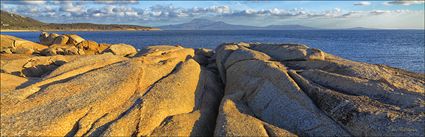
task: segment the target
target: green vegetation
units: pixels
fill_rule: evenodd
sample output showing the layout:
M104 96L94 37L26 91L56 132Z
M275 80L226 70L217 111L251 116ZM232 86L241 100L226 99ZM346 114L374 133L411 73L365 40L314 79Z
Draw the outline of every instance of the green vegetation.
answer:
M46 23L27 17L11 13L1 10L1 30L32 30L55 31L79 31L77 30L85 31L108 30L157 30L157 28L133 25L128 25L106 24L102 24L82 23L62 24Z

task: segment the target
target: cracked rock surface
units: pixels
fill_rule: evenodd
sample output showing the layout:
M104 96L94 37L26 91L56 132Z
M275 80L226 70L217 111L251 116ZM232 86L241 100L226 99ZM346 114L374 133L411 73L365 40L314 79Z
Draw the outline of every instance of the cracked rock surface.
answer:
M183 136L196 135L210 135L214 132L216 116L223 90L220 80L214 72L200 65L192 59L194 55L194 50L180 47L169 46L170 50L163 50L158 47L152 47L158 49L131 59L113 55L102 55L82 56L69 61L44 75L37 77L24 77L12 71L3 71L1 79L2 85L1 100L1 131L2 135L25 136L97 136L101 135L108 136L127 136L134 135L138 136L157 135L179 135ZM38 59L44 61L57 56L49 57L31 57L23 59L9 57L9 60L5 60L5 67L13 63L17 72L21 66L25 66L25 61ZM23 86L18 83L26 83L31 80L31 84L27 84Z
M216 126L215 135L232 136L244 136L248 135L261 136L274 136L279 132L286 136L292 135L305 136L423 136L425 124L424 79L424 74L419 74L381 65L374 65L346 60L303 45L287 44L230 43L219 46L216 50L217 63L220 76L225 83L224 96L222 100ZM271 125L280 130L272 130L266 125Z
M111 54L91 55L75 55L35 56L20 54L1 54L1 136L424 136L425 112L424 75L385 66L356 62L343 59L304 45L293 44L228 43L218 46L215 50L207 49L194 49L178 46L162 45L145 47L131 58ZM55 43L64 43L67 38L60 38ZM47 36L44 42L55 42Z

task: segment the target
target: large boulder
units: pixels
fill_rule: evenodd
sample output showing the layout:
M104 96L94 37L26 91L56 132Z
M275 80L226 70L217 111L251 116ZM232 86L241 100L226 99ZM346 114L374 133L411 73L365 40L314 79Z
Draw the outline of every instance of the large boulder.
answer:
M41 32L39 36L39 40L40 44L46 45L50 45L52 41L48 41L49 33L45 32Z
M85 40L81 42L77 45L76 46L77 48L87 50L91 50L96 51L98 49L99 45L97 42L88 40Z
M1 53L5 53L12 54L12 53L19 54L29 54L29 55L33 54L38 53L44 49L48 47L37 43L36 43L26 40L18 38L13 36L5 35L0 35L0 51Z
M214 51L212 49L202 48L198 48L200 49L195 49L195 55L194 59L200 64L205 66L209 64L215 63L215 61L212 61L211 57L212 58L214 54Z
M49 46L54 43L54 42L56 38L57 37L61 35L54 33L50 33L50 34L46 32L42 32L39 36L39 40L41 44L48 46Z
M243 47L239 50L236 50L231 53L223 64L226 78L225 97L243 104L247 104L247 109L252 111L251 115L268 124L273 125L282 129L301 136L316 136L323 135L327 136L346 135L350 134L325 114L318 109L308 96L304 94L292 79L288 76L286 68L278 62L269 61L267 56ZM232 123L223 123L224 125L217 125L217 127L222 126L226 127L225 131L231 132L237 130L227 125ZM219 119L228 119L225 117L219 117ZM231 135L237 133L225 133ZM243 50L244 48L245 52L238 52Z
M361 96L345 94L332 89L326 88L307 79L298 74L301 72L290 71L290 74L294 79L313 101L315 101L318 107L349 131L352 135L357 136L367 135L376 136L419 136L424 134L416 131L425 130L423 125L425 117L422 110L420 113L409 110L401 109L400 106L387 104L369 97L360 95Z
M76 45L85 40L86 39L84 39L81 37L75 34L66 34L67 37L69 37L69 39L67 43L67 44L72 45Z
M98 50L99 48L99 44L96 42L88 40L85 40L81 42L77 45L76 46L79 50L83 50L86 55L94 55L100 53Z
M115 55L128 57L132 57L136 55L137 54L137 50L133 46L126 44L114 44L109 47L109 48L105 50L106 53L109 52Z
M323 60L324 58L324 54L321 50L307 47L306 45L296 44L249 44L250 48L264 53L267 54L277 60L282 61L289 61L294 60L292 61L305 60Z
M396 69L381 65L374 65L346 60L303 45L293 44L263 44L231 43L219 46L216 50L216 58L218 69L225 84L225 95L222 101L216 127L215 135L219 136L250 135L258 136L273 135L264 125L264 123L300 136L373 136L423 136L425 117L424 74L419 74Z
M85 52L84 52L82 48L81 50L74 46L64 45L62 45L54 44L50 46L42 51L41 50L41 54L46 56L63 55L84 55Z
M69 39L69 37L65 35L61 35L57 37L56 37L53 42L52 44L65 45L66 45Z
M67 34L61 35L54 33L50 33L50 34L46 32L42 32L39 36L39 40L41 44L48 46L53 45L51 44L62 45L68 45L75 46L84 40L83 38L75 34Z

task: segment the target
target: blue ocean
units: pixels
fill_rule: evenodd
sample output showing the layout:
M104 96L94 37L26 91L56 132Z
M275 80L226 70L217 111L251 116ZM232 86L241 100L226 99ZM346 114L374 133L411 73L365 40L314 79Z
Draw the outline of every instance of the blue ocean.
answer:
M299 43L304 44L347 59L375 64L382 64L417 72L425 73L425 49L424 36L425 30L301 30L257 31L259 30L251 31L248 30L244 31L225 31L189 30L185 31L179 30L177 31L150 31L96 32L54 32L59 34L66 33L72 33L77 34L86 39L95 41L99 43L127 43L139 48L152 45L181 45L185 47L198 48L214 48L220 44L226 42L254 42L277 43ZM2 34L11 35L36 42L38 42L39 32L2 32Z

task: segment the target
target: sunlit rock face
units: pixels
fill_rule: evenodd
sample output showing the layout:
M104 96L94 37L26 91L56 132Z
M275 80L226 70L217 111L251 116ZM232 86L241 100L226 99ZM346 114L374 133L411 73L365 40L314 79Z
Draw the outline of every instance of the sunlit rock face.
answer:
M25 54L29 55L37 53L39 53L43 50L47 48L47 46L36 43L26 40L12 36L6 35L0 35L0 53L3 54Z
M424 75L405 71L381 65L375 65L351 61L336 57L316 49L309 48L303 45L287 44L230 43L219 46L216 50L217 64L220 75L225 84L224 96L221 104L216 126L215 135L227 135L231 136L242 135L273 136L276 131L270 129L269 125L273 125L286 135L315 136L423 136L424 126Z
M423 136L425 111L424 90L424 74L418 74L382 65L375 65L346 60L304 45L293 44L229 43L218 46L215 50L185 48L181 46L161 45L145 47L138 52L134 51L124 44L116 46L99 44L70 35L41 34L45 42L52 42L50 49L69 48L70 40L77 50L75 55L38 56L25 54L1 54L1 84L0 88L1 106L1 135L6 136L225 136ZM79 49L89 54L79 55ZM102 53L96 52L89 52L102 49Z
M6 71L2 74L1 82L7 85L2 86L1 99L1 128L2 135L19 136L63 136L67 135L74 136L96 136L100 135L109 136L126 136L135 135L139 136L154 135L177 135L186 136L193 135L204 136L213 134L223 87L216 73L200 65L191 58L195 56L194 50L175 46L168 46L169 50L153 47L154 51L130 59L114 55L108 55L76 56L77 58L64 61L65 63L53 70L43 75L32 77ZM6 66L15 62L16 69L27 63L21 63L24 57L8 58ZM55 56L49 57L27 57L26 60L42 60L46 58L51 58Z

